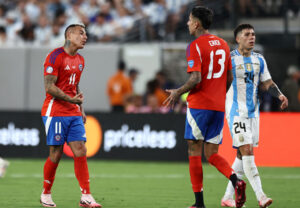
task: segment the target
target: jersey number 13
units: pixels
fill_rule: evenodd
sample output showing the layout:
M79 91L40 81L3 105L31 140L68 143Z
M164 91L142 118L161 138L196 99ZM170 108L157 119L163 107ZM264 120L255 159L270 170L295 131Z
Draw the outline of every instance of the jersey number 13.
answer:
M217 50L216 50L215 54L214 53L214 51L211 51L210 54L210 59L209 68L208 72L207 79L216 78L220 78L222 75L224 71L224 64L226 59L225 58L226 54L224 50L223 49L219 49ZM221 68L219 72L217 72L213 73L213 71L214 65L213 67L214 61L214 55L216 55L221 55L221 58L219 58L218 63L219 64Z

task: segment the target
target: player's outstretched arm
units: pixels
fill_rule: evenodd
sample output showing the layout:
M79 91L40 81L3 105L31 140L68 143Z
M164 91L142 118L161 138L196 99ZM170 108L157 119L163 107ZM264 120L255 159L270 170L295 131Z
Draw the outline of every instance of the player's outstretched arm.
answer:
M51 95L57 99L59 99L72 103L76 104L80 104L83 102L83 98L82 93L78 94L72 98L68 95L64 93L61 89L58 88L55 84L57 80L57 77L53 75L46 75L44 78L44 84L46 92Z
M194 88L197 84L201 82L201 72L197 71L194 71L190 73L190 76L186 83L179 88L177 89L169 89L165 90L169 93L170 93L169 97L165 100L163 104L172 108L174 108L175 103L176 103L181 95L189 91Z
M281 110L282 110L288 107L288 100L279 89L277 85L274 83L272 79L270 79L263 82L262 83L262 89L268 92L274 97L279 98L277 99L281 100L281 107L280 105Z

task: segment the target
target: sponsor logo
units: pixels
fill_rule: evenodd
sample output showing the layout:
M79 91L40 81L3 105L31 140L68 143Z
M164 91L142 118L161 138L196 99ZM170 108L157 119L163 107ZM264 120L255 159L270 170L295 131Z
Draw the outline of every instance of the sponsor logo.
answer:
M83 69L83 65L81 64L80 63L78 67L81 72Z
M70 69L69 65L67 65L64 70L70 70Z
M55 139L56 141L60 141L61 139L61 135L57 134L56 136L55 134Z
M75 69L76 67L77 66L72 66L72 69Z
M141 130L133 130L128 128L130 127L126 124L123 124L119 130L114 130L110 129L105 131L104 136L104 152L110 152L112 148L122 147L125 148L150 148L155 149L153 148L166 149L173 149L176 145L176 132L171 130L169 131L160 130L162 131L151 130L150 125L146 123Z
M46 72L50 74L53 72L53 68L50 66L49 65L46 69Z
M26 146L38 146L38 145L40 141L39 134L39 130L35 128L30 129L26 128L22 129L18 128L16 128L14 123L10 121L7 128L0 128L0 144L3 145L7 145Z
M188 60L188 64L191 69L194 65L194 60L190 60L189 62Z

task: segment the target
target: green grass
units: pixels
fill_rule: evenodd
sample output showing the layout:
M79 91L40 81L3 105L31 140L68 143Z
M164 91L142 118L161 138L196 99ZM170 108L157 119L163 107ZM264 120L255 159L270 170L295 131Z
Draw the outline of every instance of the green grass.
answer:
M94 198L102 204L104 208L184 208L192 204L194 199L191 188L188 170L188 163L136 162L89 160L89 165L91 180L91 188ZM39 199L42 188L42 179L44 160L10 159L10 165L5 178L0 179L0 207L11 208L19 207L24 208L29 208L41 207L39 203ZM264 190L267 194L273 198L274 202L271 207L278 208L295 207L300 207L300 168L259 168ZM80 195L78 183L74 176L73 165L73 161L68 159L62 160L57 172L55 182L52 189L53 199L59 208L69 208L78 207ZM220 200L224 193L227 182L227 180L211 166L204 165L204 191L205 203L207 208L213 208L220 207ZM247 183L247 208L254 207L258 207L254 194L249 183Z

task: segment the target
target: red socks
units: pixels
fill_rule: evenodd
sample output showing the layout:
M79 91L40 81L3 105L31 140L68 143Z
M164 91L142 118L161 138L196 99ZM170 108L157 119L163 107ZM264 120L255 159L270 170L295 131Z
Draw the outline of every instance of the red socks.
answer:
M51 193L51 189L55 178L56 168L57 170L58 163L54 163L51 161L49 157L48 157L45 163L44 168L44 182L43 186L44 190L43 189L43 194L49 194Z
M74 157L74 165L75 175L79 183L81 190L82 194L90 194L89 179L89 173L88 169L87 160L86 156L82 156L84 157Z
M230 166L226 160L221 156L219 154L215 153L216 154L212 154L208 160L210 164L211 164L217 168L223 175L229 179L230 179L230 177L234 172L234 171Z
M189 167L191 180L192 186L193 191L196 192L201 192L203 187L203 174L202 165L201 156L189 156Z

